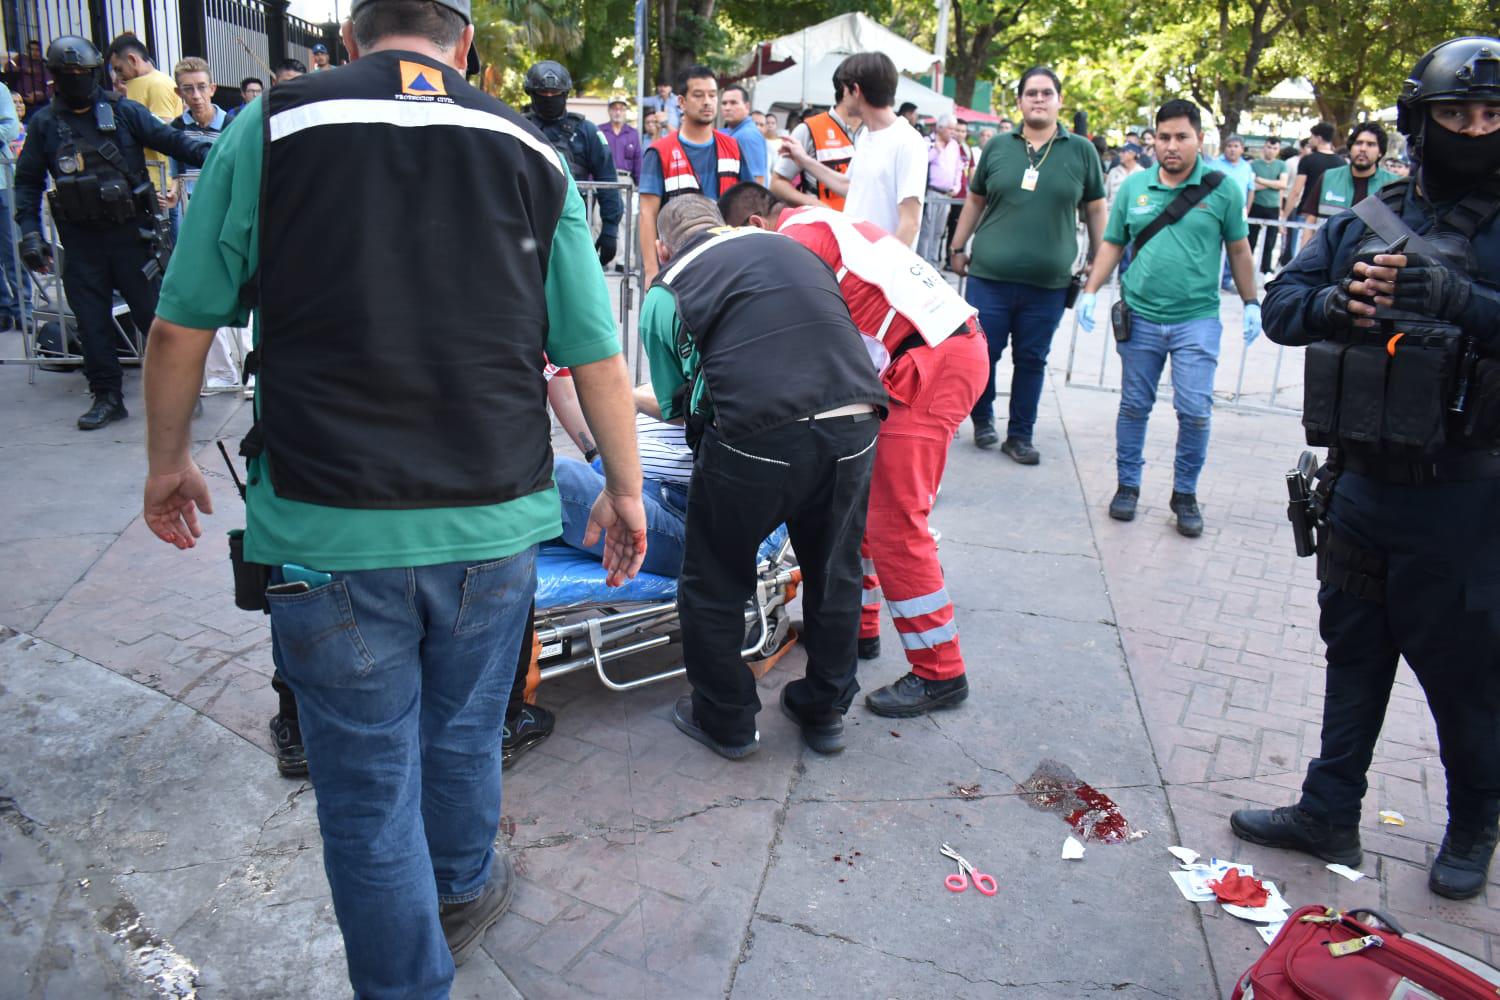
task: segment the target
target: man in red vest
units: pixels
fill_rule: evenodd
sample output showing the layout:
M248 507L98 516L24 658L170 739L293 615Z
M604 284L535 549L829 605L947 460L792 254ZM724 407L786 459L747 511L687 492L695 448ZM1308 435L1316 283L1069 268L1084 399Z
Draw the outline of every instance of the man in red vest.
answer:
M904 677L867 695L866 704L874 713L894 717L914 716L962 702L969 692L951 602L928 521L953 436L986 385L989 355L973 309L926 262L886 231L823 206L790 209L758 184L735 185L719 202L728 225L751 225L780 232L812 250L834 270L855 324L866 337L890 399L889 414L879 433L864 542L865 575L859 653L864 660L879 656L879 603L883 592L911 669Z
M639 231L645 281L648 286L659 270L656 249L658 211L666 201L683 194L701 195L713 200L740 181L752 180L750 168L734 139L713 125L718 109L718 84L711 68L694 64L680 73L676 88L681 104L681 129L654 142L643 154L640 173L640 204Z

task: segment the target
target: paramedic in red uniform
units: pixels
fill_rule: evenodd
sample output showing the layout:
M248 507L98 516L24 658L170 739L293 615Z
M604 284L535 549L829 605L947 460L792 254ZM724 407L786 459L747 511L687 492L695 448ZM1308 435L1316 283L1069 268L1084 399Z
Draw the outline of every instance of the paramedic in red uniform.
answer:
M751 225L784 233L814 252L834 270L857 328L879 344L871 353L890 357L882 379L890 398L889 416L880 427L864 543L865 580L859 656L869 659L879 652L879 603L883 590L911 669L904 677L867 695L867 706L878 715L909 717L963 702L969 692L952 605L928 520L954 434L987 384L988 350L973 309L919 256L881 228L824 207L787 208L760 185L742 182L720 199L721 212L730 226Z

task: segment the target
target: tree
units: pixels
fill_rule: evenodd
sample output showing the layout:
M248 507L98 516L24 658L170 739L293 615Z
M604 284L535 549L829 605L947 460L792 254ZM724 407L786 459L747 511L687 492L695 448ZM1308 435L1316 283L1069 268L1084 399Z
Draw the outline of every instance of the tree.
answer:
M628 49L633 29L633 0L474 0L473 20L482 61L486 64L485 87L514 102L525 103L520 84L526 68L540 59L556 59L568 68L578 93L594 86L612 87L627 61L619 55L622 39Z
M1408 0L1323 0L1309 5L1278 0L1295 27L1296 43L1285 45L1287 57L1312 83L1320 116L1334 125L1341 136L1351 129L1360 110L1368 105L1387 106L1394 101L1407 71L1422 53L1444 39L1473 32L1482 18L1497 19L1485 3L1472 0L1435 4L1415 3Z

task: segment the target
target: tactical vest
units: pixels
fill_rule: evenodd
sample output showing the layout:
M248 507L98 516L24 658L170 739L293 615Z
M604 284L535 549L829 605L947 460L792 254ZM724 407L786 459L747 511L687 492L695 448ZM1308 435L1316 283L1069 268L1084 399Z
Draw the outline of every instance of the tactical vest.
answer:
M677 132L673 132L652 144L658 153L663 173L664 185L663 203L681 194L705 194ZM716 193L706 195L715 198L724 194L738 182L741 168L740 151L736 141L722 131L714 130L714 139L718 184Z
M496 504L540 491L551 485L550 427L541 372L548 324L544 287L553 237L567 194L567 179L550 145L512 109L468 85L457 71L411 52L370 54L332 73L303 76L266 93L263 184L260 204L258 421L242 451L263 456L277 497L326 506L365 509L412 509ZM349 218L308 238L307 218L342 206Z
M1355 185L1351 167L1347 165L1325 171L1321 177L1317 215L1326 218L1352 208L1355 203ZM1368 181L1366 196L1374 195L1399 177L1394 174L1378 167Z
M543 119L534 112L529 112L525 116L562 157L575 181L588 180L588 168L573 147L573 141L584 119L576 113L567 112L559 119L548 121Z
M814 147L814 154L818 162L841 174L847 173L855 151L854 142L845 129L829 112L823 112L807 118L804 123L808 128ZM838 194L819 181L816 188L816 195L823 204L837 211L843 211L846 197Z
M684 370L691 388L701 379L720 435L731 443L827 410L858 402L884 407L889 403L857 329L853 324L832 271L818 256L791 239L756 228L710 230L691 240L657 276L656 283L673 295L680 324L678 353L686 368L694 346L700 355L696 371Z
M97 144L78 134L68 122L82 117L69 111L59 97L53 100L52 111L60 142L56 155L48 166L54 176L54 188L47 193L53 218L59 224L95 230L115 228L137 220L142 214L135 188L146 180L143 176L133 176L116 141L117 127L113 104L119 100L118 96L101 93L91 112L100 138Z
M1489 447L1500 441L1500 359L1481 356L1479 344L1458 327L1440 320L1381 308L1375 329L1344 331L1309 345L1305 356L1305 397L1303 422L1309 445L1333 447L1356 457L1404 463L1428 462L1470 449ZM1458 269L1477 277L1471 239L1500 215L1500 188L1491 187L1473 192L1439 216L1423 237ZM1399 216L1413 188L1409 180L1398 178L1375 195ZM1351 260L1368 259L1388 244L1368 229Z

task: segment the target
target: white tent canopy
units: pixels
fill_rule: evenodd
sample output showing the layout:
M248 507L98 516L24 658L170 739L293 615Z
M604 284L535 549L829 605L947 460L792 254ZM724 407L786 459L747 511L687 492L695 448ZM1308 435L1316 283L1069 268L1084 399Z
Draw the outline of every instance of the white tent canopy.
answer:
M935 61L934 55L876 22L861 11L838 16L770 41L770 58L776 61L795 60L799 65L813 61L826 54L835 53L883 52L893 60L898 71L904 73L926 73ZM753 52L742 60L739 69L741 73L753 71L755 56Z
M753 110L768 111L775 105L783 105L795 108L810 105L831 106L835 103L832 79L835 71L847 55L835 53L826 55L807 66L795 65L773 75L761 78L754 86L752 104ZM894 101L896 107L907 101L914 103L921 115L934 117L954 113L955 101L938 93L905 76L900 76Z

